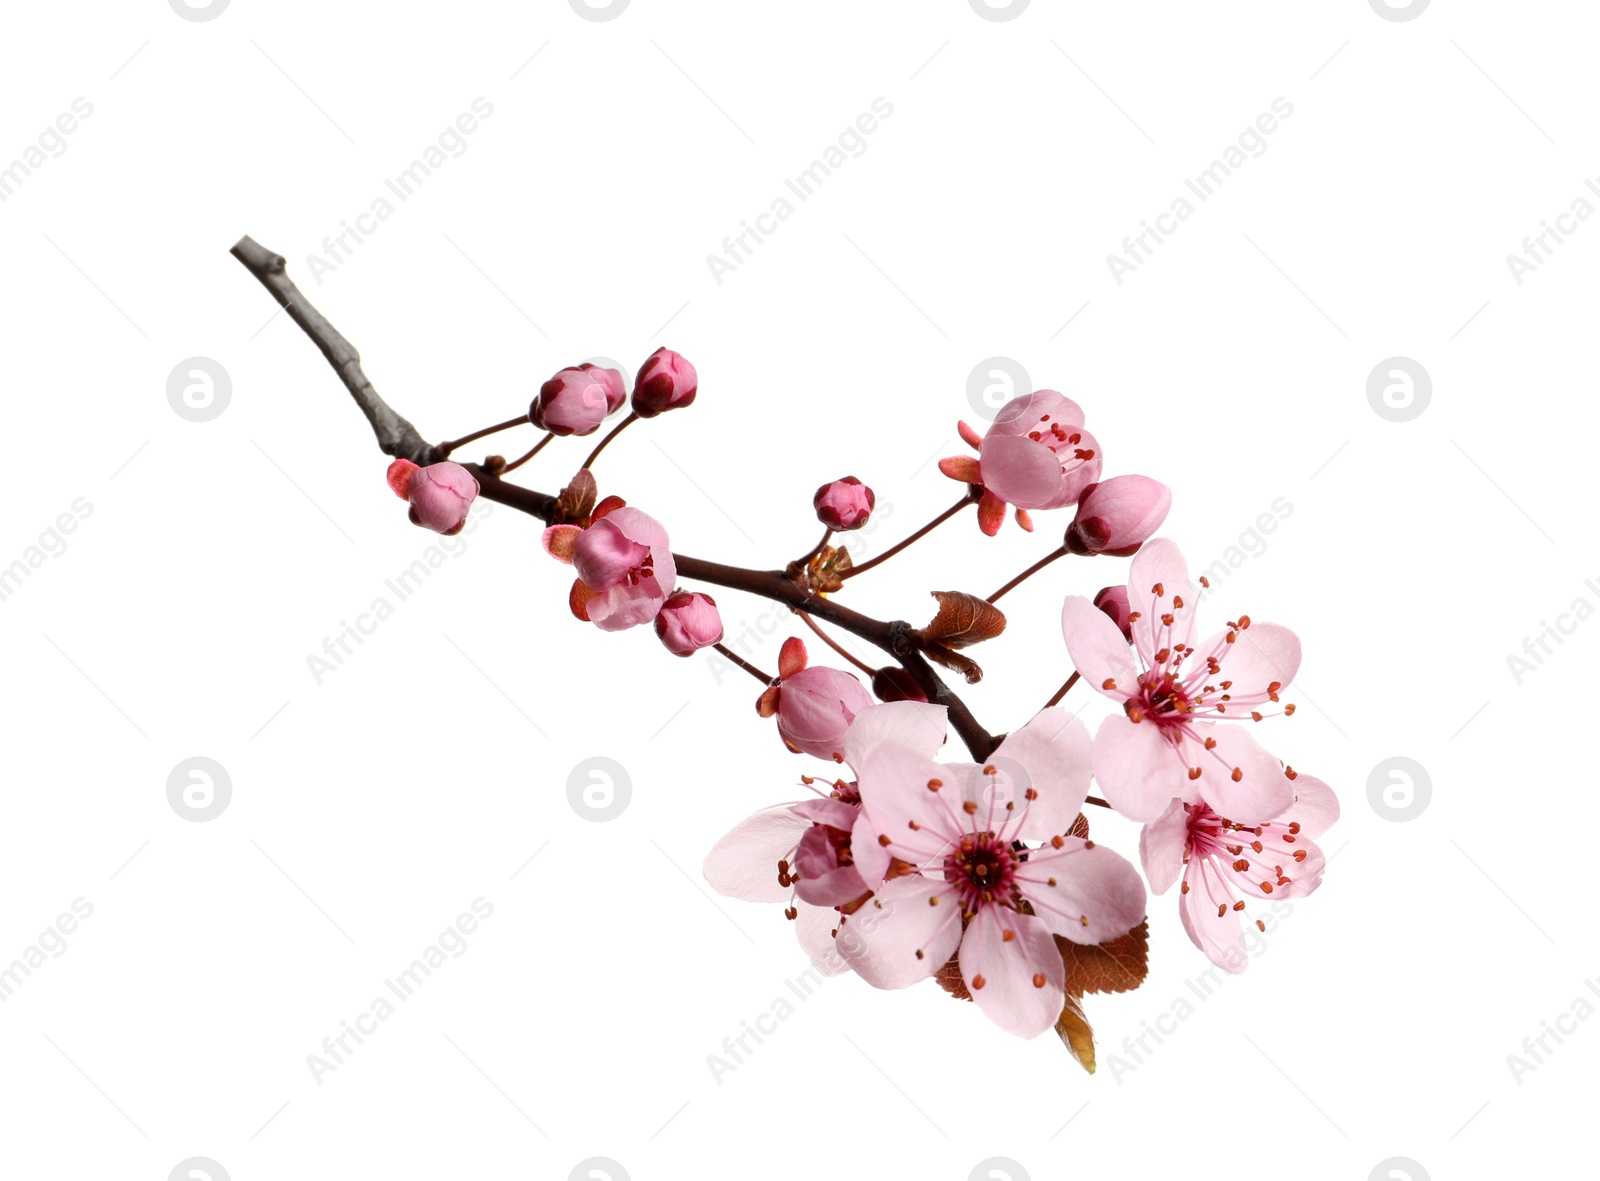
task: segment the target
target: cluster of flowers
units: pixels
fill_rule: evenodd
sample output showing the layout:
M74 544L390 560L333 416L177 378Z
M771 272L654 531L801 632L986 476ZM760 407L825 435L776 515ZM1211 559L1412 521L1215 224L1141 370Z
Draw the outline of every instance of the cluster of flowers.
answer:
M971 487L983 533L996 534L1009 510L1031 532L1033 511L1076 507L1061 548L1070 555L1134 555L1127 583L1064 599L1060 626L1077 677L1119 707L1093 733L1076 715L1051 705L1009 734L983 763L935 761L948 732L946 707L929 703L910 677L879 677L870 691L851 671L811 665L800 639L784 643L778 673L756 701L790 750L829 762L828 775L802 775L811 797L758 811L719 841L704 864L707 880L721 893L750 901L783 902L807 952L822 971L851 970L876 988L899 989L936 975L1007 1031L1030 1038L1053 1027L1067 1000L1063 944L1098 945L1124 937L1146 921L1146 882L1158 895L1179 884L1180 921L1196 947L1233 973L1248 964L1242 920L1248 900L1304 896L1319 887L1325 859L1315 840L1338 816L1337 801L1326 784L1287 766L1255 741L1252 725L1295 712L1282 698L1300 666L1299 639L1287 628L1240 617L1198 639L1195 590L1178 546L1155 535L1172 501L1164 484L1139 474L1101 480L1101 451L1076 403L1054 391L1038 391L1008 403L984 435L962 422L959 433L978 455L942 460L943 473ZM609 496L577 522L550 525L543 548L576 571L569 602L575 616L610 632L652 622L666 649L682 657L721 641L723 625L710 595L680 589L666 531L656 519ZM587 365L563 370L541 388L527 419L555 435L591 433L627 402L621 373ZM479 486L469 471L449 461L421 467L397 460L388 477L416 523L447 534L459 530ZM698 390L694 367L676 353L660 349L639 371L631 397L633 415L643 418L691 404ZM1142 876L1129 860L1089 838L1082 812L1095 783L1111 808L1141 825ZM817 489L813 507L830 532L861 528L875 507L873 490L850 476Z

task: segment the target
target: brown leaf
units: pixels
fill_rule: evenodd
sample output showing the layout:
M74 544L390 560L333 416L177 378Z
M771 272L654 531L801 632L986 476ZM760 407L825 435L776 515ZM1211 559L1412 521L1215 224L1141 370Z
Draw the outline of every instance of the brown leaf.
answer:
M960 672L969 684L975 684L981 681L983 674L982 668L973 660L949 649L942 644L924 641L921 649L928 658L946 668Z
M560 493L550 524L574 524L587 525L589 516L596 504L597 494L596 481L589 469L581 469L571 483Z
M1086 815L1080 811L1067 835L1087 840L1089 836L1089 826Z
M959 649L996 637L1005 630L1006 618L999 608L984 600L963 592L936 592L931 592L940 604L934 620L921 631L925 639L940 642L950 648Z
M957 999L971 1001L972 997L966 986L960 970L957 956L953 955L949 961L939 969L934 978L941 988Z
M1055 1025L1055 1030L1071 1054L1091 1075L1095 1073L1096 1063L1092 1029L1089 1024L1079 999L1069 992L1066 996L1063 1010Z
M1139 988L1148 973L1148 922L1145 921L1125 935L1098 945L1080 945L1056 936L1056 943L1062 955L1066 973L1065 986L1068 993L1120 993Z

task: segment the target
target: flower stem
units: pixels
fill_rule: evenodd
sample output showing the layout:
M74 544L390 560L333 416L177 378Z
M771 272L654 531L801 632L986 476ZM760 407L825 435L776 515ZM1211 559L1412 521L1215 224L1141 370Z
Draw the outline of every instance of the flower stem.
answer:
M774 679L737 655L721 643L717 643L712 646L715 651L751 675L765 686L773 685Z
M1067 553L1065 547L1061 547L1022 572L988 597L987 601L992 604L1017 586Z
M547 433L533 448L501 470L501 475L512 471L526 463L534 457L556 436L552 433Z
M803 571L822 550L826 546L833 534L833 529L826 529L820 541L807 552L803 557L791 564Z
M437 450L441 458L449 455L454 449L487 436L529 422L528 415L524 415L474 432L455 440L446 442L438 445Z
M1044 708L1050 708L1056 706L1066 695L1078 681L1081 675L1078 671L1074 671L1061 688L1046 704Z
M841 580L852 578L873 568L899 553L968 506L977 502L978 496L969 491L964 497L920 529L875 558L840 574Z
M631 412L606 435L594 449L582 465L580 470L590 468L607 445L614 439L627 427L639 418L638 414Z
M875 676L877 670L863 662L845 649L825 632L807 613L796 608L791 610L805 622L807 626L833 650L870 677Z
M1111 806L1107 801L1099 797L1093 796L1087 796L1085 800L1086 803L1109 809Z

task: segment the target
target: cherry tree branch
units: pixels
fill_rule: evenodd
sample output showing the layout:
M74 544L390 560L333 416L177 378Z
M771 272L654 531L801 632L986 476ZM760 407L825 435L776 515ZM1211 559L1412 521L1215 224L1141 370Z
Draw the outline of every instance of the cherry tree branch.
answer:
M888 653L909 673L930 702L946 706L950 723L976 760L985 761L998 745L1000 739L985 729L921 654L913 626L902 620L877 620L815 593L785 571L759 571L673 554L681 577L748 593L779 602L859 636ZM382 452L426 466L444 457L423 438L413 425L385 402L361 368L359 353L305 297L287 274L285 259L245 236L230 251L270 293L325 356L371 425ZM478 464L463 464L479 482L481 496L549 523L556 509L557 497L509 482Z

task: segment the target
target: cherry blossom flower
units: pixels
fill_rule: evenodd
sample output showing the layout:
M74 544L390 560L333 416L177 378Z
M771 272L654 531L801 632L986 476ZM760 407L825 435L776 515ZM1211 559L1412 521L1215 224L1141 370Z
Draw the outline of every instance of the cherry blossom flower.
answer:
M1090 783L1090 736L1081 722L1060 709L1047 709L1006 739L986 764L937 764L923 752L892 742L877 743L863 757L858 784L862 805L852 843L855 868L876 893L861 912L892 910L866 938L852 937L841 950L855 972L878 988L901 989L934 974L955 955L966 988L987 1016L1008 1031L1029 1038L1053 1027L1064 1005L1064 964L1053 937L1094 945L1126 934L1144 919L1146 897L1135 867L1109 849L1070 835ZM857 919L846 917L841 933L850 931ZM876 855L865 837L876 831Z
M632 411L642 418L653 417L668 410L689 406L696 399L698 380L695 368L686 358L668 349L660 348L648 358L638 371L632 396Z
M588 529L566 524L549 527L542 536L545 549L553 556L574 566L578 577L568 598L575 617L595 624L603 631L617 631L653 621L674 589L676 569L665 529L653 518L613 497L596 507Z
M1262 721L1262 706L1278 702L1300 664L1300 642L1290 629L1242 616L1199 644L1194 644L1196 598L1182 554L1169 539L1149 541L1132 562L1128 590L1133 645L1131 649L1111 617L1085 597L1073 596L1065 600L1062 619L1068 651L1086 683L1121 706L1123 713L1104 720L1094 742L1095 777L1110 804L1129 818L1148 823L1162 817L1174 797L1188 803L1204 802L1217 812L1251 825L1281 814L1294 797L1280 763L1254 740L1243 723ZM1293 714L1291 703L1280 712Z
M1140 841L1141 858L1153 892L1164 893L1181 877L1180 918L1191 940L1214 963L1232 973L1242 972L1248 963L1241 918L1247 904L1239 894L1255 899L1304 897L1320 886L1326 857L1314 841L1337 820L1340 811L1333 791L1321 780L1291 771L1284 774L1296 798L1279 817L1253 825L1237 824L1217 814L1207 804L1174 800L1160 818L1144 827ZM1255 920L1258 929L1266 930L1262 920Z
M1171 490L1156 480L1140 475L1123 475L1089 485L1080 497L1075 518L1064 534L1064 547L1072 554L1124 556L1132 555L1164 522L1171 505Z
M655 630L665 647L675 655L686 657L701 649L722 641L724 629L714 598L701 592L677 592L668 598L655 618Z
M872 490L855 477L850 476L825 484L816 491L813 501L814 508L820 521L830 529L836 531L849 531L861 528L867 521L875 505L875 496Z
M387 480L392 490L410 503L410 522L447 536L453 536L462 530L472 503L480 491L478 482L466 468L449 460L421 467L406 459L397 459L388 467Z
M1016 507L1018 524L1031 532L1032 522L1027 510L1060 508L1075 502L1086 487L1099 480L1101 461L1096 440L1083 428L1084 416L1079 406L1056 391L1042 390L1008 401L983 437L963 421L957 425L963 440L980 452L977 458L962 456L943 459L939 466L946 476L985 489L979 504L979 526L991 537L1000 530L1008 503Z
M808 655L803 641L791 636L780 649L779 680L760 695L756 707L761 717L776 717L780 735L789 749L826 759L842 760L844 735L857 714L874 704L871 696L855 675L827 667L807 667Z
M778 805L753 814L720 839L705 859L704 876L718 893L750 902L787 902L786 915L797 922L797 935L814 964L827 975L848 970L835 944L842 912L855 912L870 897L871 889L855 866L852 846L860 815L860 798L854 782L838 780L824 797L809 775L802 780L817 792L818 798ZM888 741L931 757L946 740L946 708L923 703L900 702L868 706L858 713L842 739L841 758L852 767L860 765L869 749ZM864 842L875 856L881 851L874 832L862 826Z

